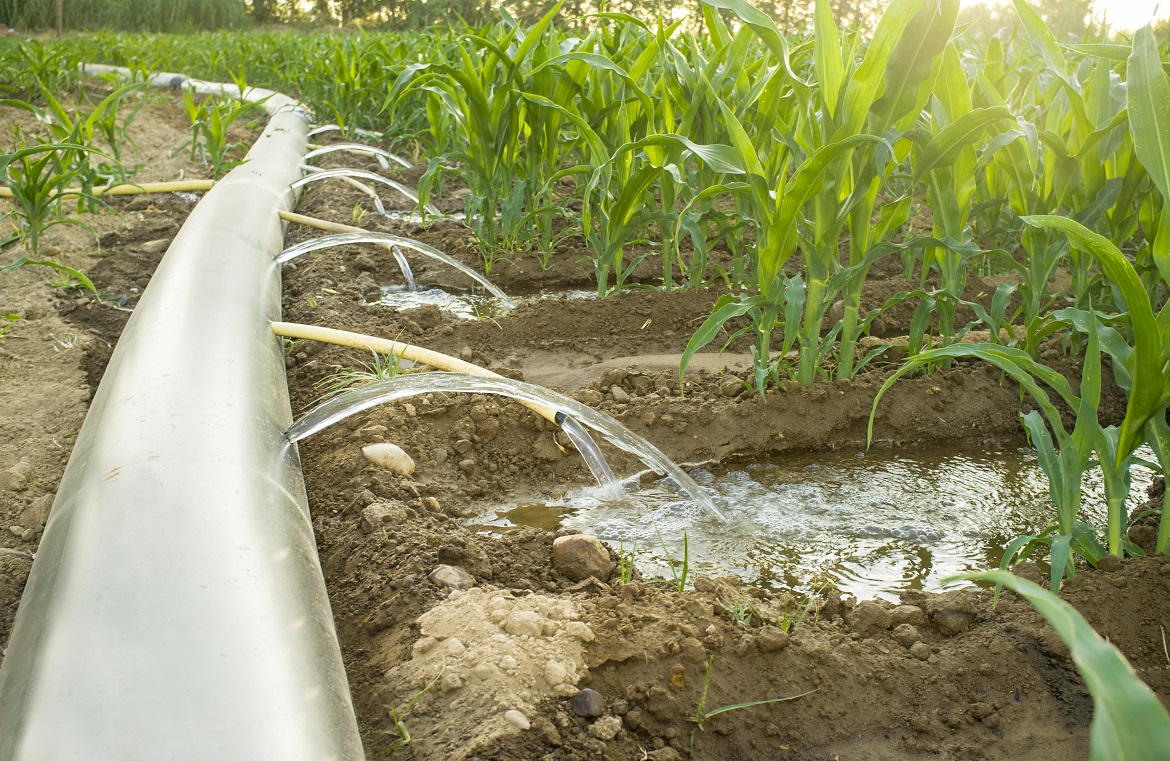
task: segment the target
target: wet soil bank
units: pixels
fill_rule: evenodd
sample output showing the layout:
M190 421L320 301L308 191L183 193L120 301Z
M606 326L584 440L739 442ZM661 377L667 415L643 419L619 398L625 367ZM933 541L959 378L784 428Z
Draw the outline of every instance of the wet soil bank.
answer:
M431 759L1038 759L1087 757L1091 699L1059 640L1030 607L1008 593L994 609L986 591L906 592L898 605L849 599L826 589L798 622L806 603L783 591L747 588L734 579L692 579L684 591L639 576L622 583L615 548L579 547L575 563L553 550L561 532L522 527L499 535L482 532L466 520L503 501L552 498L590 482L589 471L560 432L522 407L497 397L430 395L367 411L300 445L320 552L368 757ZM762 399L744 387L749 371L739 347L703 353L679 389L676 359L722 290L658 292L635 289L604 300L537 300L490 319L463 321L431 306L401 312L367 303L379 287L402 282L390 257L374 247L324 251L285 267L285 318L409 341L555 388L616 417L681 463L728 462L790 452L862 447L872 396L896 364L880 360L855 381L775 390ZM0 545L33 552L77 428L125 319L190 205L171 196L123 201L121 216L94 215L102 246L69 226L57 227L54 256L89 273L103 295L102 302L51 286L53 274L26 268L0 276L1 312L24 316L0 343L0 422L10 434L0 445ZM961 363L949 370L898 384L880 406L874 434L880 447L1020 441L1018 390L985 367ZM1170 688L1162 631L1170 627L1170 558L1138 558L1081 573L1063 592L1165 700ZM468 233L453 222L436 222L424 229L353 212L362 195L338 182L310 187L300 212L416 237L478 267ZM328 376L370 360L358 351L302 341L286 346L293 410L311 407ZM590 266L576 262L571 240L553 268L545 272L530 259L497 262L490 275L507 292L590 287ZM0 555L0 646L6 642L29 563L22 556ZM362 457L362 445L397 443L416 463L409 476L376 467ZM461 276L412 259L420 283L465 288ZM906 284L890 271L873 287L875 303ZM1102 418L1120 418L1124 401L1115 391L1102 401ZM641 469L628 455L604 448L619 473ZM778 698L788 700L709 715L722 706ZM318 234L290 225L289 243ZM905 331L895 315L883 327L891 336ZM1139 544L1150 540L1147 526L1131 532ZM1049 360L1077 373L1054 349ZM361 158L329 159L370 169ZM1035 566L1018 570L1039 580Z

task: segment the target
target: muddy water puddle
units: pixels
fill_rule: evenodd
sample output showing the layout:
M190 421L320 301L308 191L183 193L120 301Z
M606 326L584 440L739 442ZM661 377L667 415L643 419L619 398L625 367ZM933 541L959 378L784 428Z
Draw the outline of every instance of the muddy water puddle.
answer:
M713 576L736 574L745 581L769 588L811 592L829 583L859 599L878 597L893 600L905 589L937 590L946 576L997 565L1006 544L1016 537L1041 530L1054 515L1046 479L1030 449L953 449L945 451L799 454L712 470L695 469L691 474L732 519L726 526L705 517L698 506L682 501L670 485L654 477L619 501L600 501L596 489L580 490L555 503L516 503L498 507L479 521L497 531L524 524L552 530L562 527L592 532L625 554L631 552L644 576L672 578L671 557L676 571L684 555L683 534L686 530L689 573ZM1104 525L1106 514L1099 470L1086 476L1081 518L1094 525ZM1129 509L1141 502L1153 477L1148 470L1134 467Z

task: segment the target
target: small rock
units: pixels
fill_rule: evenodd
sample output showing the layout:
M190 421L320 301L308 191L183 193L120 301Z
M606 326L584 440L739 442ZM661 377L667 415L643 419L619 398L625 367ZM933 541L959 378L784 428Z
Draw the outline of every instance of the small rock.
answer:
M889 628L891 621L890 612L877 602L867 600L860 603L854 608L850 617L850 622L854 630L864 637L874 637Z
M890 610L890 625L895 628L903 624L909 624L917 627L925 625L927 621L926 615L919 607L912 605L900 605Z
M604 716L593 723L588 729L589 734L604 742L614 739L621 730L622 720L615 716Z
M501 669L508 670L512 670L518 667L518 661L514 656L506 655L501 658L499 664Z
M500 423L497 418L491 417L477 423L476 428L476 434L485 442L494 440L498 434L500 427Z
M668 746L652 751L646 754L648 761L681 761L682 757L678 751L672 747Z
M630 400L630 396L620 385L615 385L611 387L610 392L613 397L615 402L620 403L628 403Z
M163 253L168 249L171 243L171 238L162 238L153 240L140 244L140 249L145 252L150 253Z
M25 529L20 526L14 525L9 527L9 531L13 536L20 537L23 533Z
M968 709L969 713L977 720L982 721L992 714L995 710L993 706L987 703L979 702L970 704Z
M367 445L361 449L364 456L369 462L402 475L411 475L415 470L415 464L412 458L403 450L395 444L385 442Z
M580 621L571 621L565 625L564 630L567 635L575 639L585 642L591 642L595 640L595 635L588 625Z
M941 633L947 636L954 636L966 630L976 619L978 615L977 601L974 595L962 590L956 590L949 592L945 592L931 598L927 606L927 611L933 623Z
M446 448L442 447L436 447L432 453L432 457L437 464L442 464L447 460L448 454Z
M528 730L531 725L526 716L518 710L513 709L505 712L504 716L504 720L513 726L521 730Z
M458 675L452 672L448 672L444 674L440 683L440 690L445 693L454 691L459 689L463 686L462 681Z
M510 613L504 621L504 629L510 634L517 636L527 635L534 638L541 636L543 629L543 621L540 615L534 612L521 610Z
M896 626L891 634L892 638L904 647L909 649L915 644L922 640L919 630L914 625L906 623Z
M367 531L373 531L384 526L401 526L406 520L406 512L401 506L387 503L376 503L370 505L362 510L361 514L364 526Z
M554 566L561 574L573 581L582 581L592 576L603 582L608 581L613 571L613 563L605 546L595 537L583 533L556 538L553 543L552 553Z
M33 501L33 503L20 514L19 521L20 525L31 527L41 527L45 525L51 509L55 495L51 493L42 496Z
M438 565L427 577L436 587L463 590L473 587L476 583L474 578L465 570L456 566L444 565Z
M469 458L460 461L458 464L459 468L466 473L470 473L476 468L476 460Z
M538 437L533 446L533 456L538 460L549 462L557 461L564 456L564 449L547 433L542 433Z
M918 642L910 647L909 651L912 656L921 661L927 661L931 656L931 650L930 646L923 642Z
M790 643L790 637L786 632L774 627L766 627L761 630L756 638L757 647L764 653L770 653L780 651L788 647Z
M606 708L603 696L593 689L585 688L580 691L570 702L571 709L576 715L588 718L595 718L600 716L604 713Z
M435 497L425 497L424 503L428 511L435 513L441 512L441 505Z
M554 686L565 684L568 680L568 673L564 666L560 663L554 660L549 660L546 664L544 675L545 680L549 685Z

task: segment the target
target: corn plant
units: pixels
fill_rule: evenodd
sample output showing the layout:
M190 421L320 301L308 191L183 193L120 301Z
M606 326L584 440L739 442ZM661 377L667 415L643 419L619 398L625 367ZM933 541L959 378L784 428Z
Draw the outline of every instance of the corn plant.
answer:
M121 161L122 149L127 139L126 132L142 105L141 100L124 119L119 119L118 108L123 101L140 92L145 85L132 84L117 89L98 103L87 113L80 108L66 109L39 79L37 85L48 108L43 109L30 102L5 99L4 104L31 112L48 128L50 140L60 144L72 144L92 147L100 136L109 152L77 151L61 154L58 158L71 161L57 169L71 173L77 185L91 195L78 197L93 211L97 205L91 193L98 185L125 181L128 174ZM112 158L110 162L99 161L95 164L92 158Z
M520 250L525 244L523 222L531 187L522 174L522 141L524 101L521 95L522 70L561 7L559 2L521 38L519 25L502 23L490 28L471 30L452 42L449 54L439 49L440 61L413 65L403 72L387 105L393 105L411 92L420 90L434 94L440 109L446 112L455 131L456 148L433 161L424 181L420 183L420 198L424 199L432 176L443 168L444 161L456 161L470 191L465 204L467 220L472 220L487 269L503 253Z
M1040 408L1020 416L1049 482L1049 494L1058 511L1055 523L1043 533L1016 538L1005 550L1004 565L1044 544L1051 550L1051 587L1057 589L1062 578L1074 575L1073 553L1095 564L1106 552L1097 539L1095 529L1078 521L1082 478L1095 454L1103 473L1108 511L1106 534L1109 554L1137 553L1124 534L1126 519L1124 504L1129 488L1134 451L1149 437L1159 458L1163 458L1167 441L1164 417L1170 404L1170 336L1164 327L1170 311L1166 306L1156 318L1147 291L1132 265L1108 240L1066 217L1024 217L1026 224L1066 235L1074 247L1093 259L1120 294L1128 309L1129 340L1111 326L1102 326L1098 313L1072 309L1058 313L1048 322L1077 323L1088 336L1078 397L1061 374L1035 361L1023 350L986 344L958 345L927 351L912 358L883 384L875 399L873 410L895 380L929 362L945 358L973 357L988 362L1009 375ZM1100 426L1096 412L1100 398L1102 348L1112 358L1115 380L1128 396L1126 414L1119 428ZM1053 390L1076 415L1073 432L1066 431L1056 406L1040 383ZM1159 552L1164 552L1170 531L1164 518L1159 531ZM868 435L872 440L872 411Z
M228 159L229 154L243 145L238 142L229 142L228 130L238 119L252 112L257 105L247 101L226 102L210 97L196 103L192 90L188 88L184 93L184 109L191 122L192 138L183 146L189 148L191 160L200 160L208 166L214 179L218 179L231 168L240 165L243 161Z
M79 154L83 155L95 151L83 145L68 143L54 143L26 146L22 135L17 134L17 150L10 154L0 154L0 176L12 193L12 210L4 217L13 216L17 221L17 236L35 255L44 231L58 224L71 224L87 227L80 219L64 216L62 206L65 199L78 197L96 202L90 191L78 187L81 174L75 169L61 168L74 166L76 161L73 157Z

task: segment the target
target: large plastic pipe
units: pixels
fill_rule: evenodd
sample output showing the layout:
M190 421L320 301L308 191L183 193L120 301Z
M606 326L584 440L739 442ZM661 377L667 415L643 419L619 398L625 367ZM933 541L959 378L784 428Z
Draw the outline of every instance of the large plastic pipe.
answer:
M18 611L0 677L0 760L32 761L258 761L338 761L364 757L320 567L297 452L282 435L292 419L280 346L268 327L280 314L280 277L273 258L282 248L282 226L276 212L288 208L306 144L307 122L295 103L277 94L264 103L273 118L242 166L234 170L197 205L160 264L115 349L70 458Z

